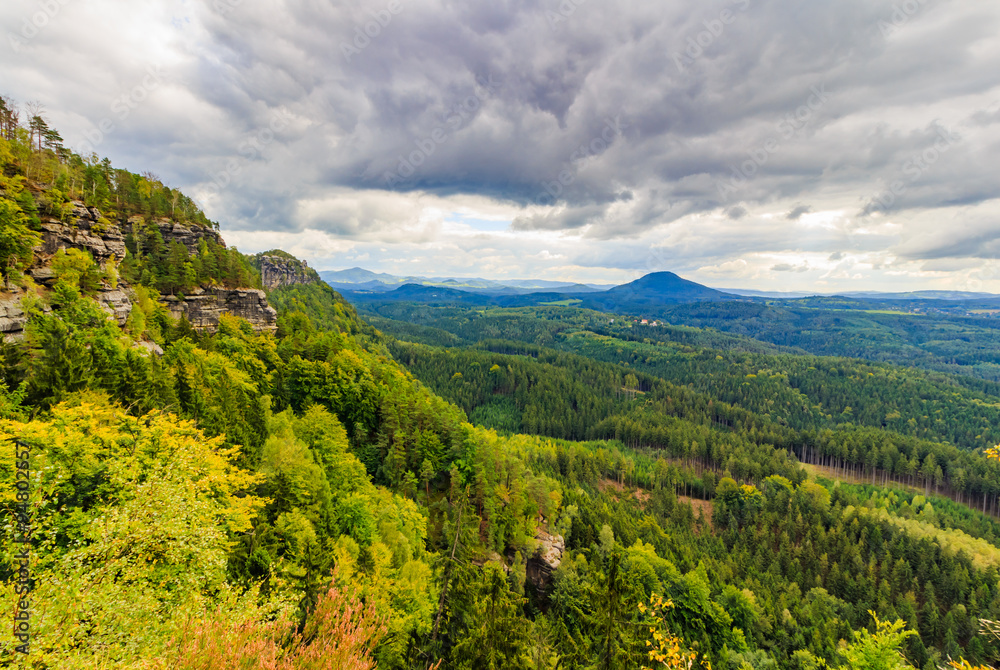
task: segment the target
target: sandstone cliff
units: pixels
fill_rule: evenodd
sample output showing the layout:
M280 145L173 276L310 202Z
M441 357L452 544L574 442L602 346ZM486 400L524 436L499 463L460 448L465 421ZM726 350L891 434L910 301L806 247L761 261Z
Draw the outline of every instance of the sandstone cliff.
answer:
M526 578L533 585L539 596L543 598L547 595L552 583L552 574L560 566L565 550L565 541L561 535L552 535L539 527L535 537L537 547L536 552L526 561Z
M32 274L47 269L52 256L60 249L78 249L90 252L96 262L103 265L111 256L119 261L125 257L126 251L124 234L120 227L104 218L98 209L91 207L85 207L81 202L74 202L70 222L66 223L51 218L43 220L43 245L35 250L35 264L32 269Z
M28 273L37 284L50 287L56 280L51 267L51 260L59 249L76 249L89 252L97 264L104 265L111 259L118 263L127 253L123 234L121 228L105 219L97 208L87 207L81 202L73 202L68 224L49 217L42 221L42 244L34 250L34 262ZM27 318L20 305L23 295L19 292L5 293L0 301L0 331L6 337L20 337ZM121 325L125 324L132 307L126 286L116 287L103 287L95 297L104 309Z
M257 289L230 289L211 287L198 293L186 296L182 299L175 297L165 297L164 301L174 318L186 317L193 327L199 330L215 330L222 315L228 313L244 318L258 331L273 331L277 329L277 312L269 305L264 291Z
M25 294L18 289L8 292L0 293L0 336L4 339L18 337L23 330L27 317L22 308L21 300Z
M88 252L99 265L121 261L127 254L126 233L142 220L135 216L127 221L111 222L97 209L74 201L64 221L49 217L42 218L42 244L35 249L35 261L27 273L41 286L51 286L56 281L51 266L53 256L61 249L77 249ZM276 311L269 306L264 292L257 289L206 287L182 299L167 297L163 302L175 317L185 316L197 329L214 330L222 313L231 313L246 319L258 331L272 331L276 329ZM201 239L208 237L221 246L226 246L217 230L196 225L185 225L165 218L153 221L159 229L165 243L181 242L190 253L197 253ZM0 337L9 339L22 337L26 317L21 306L22 292L12 286L0 292ZM102 287L95 297L105 310L121 325L125 324L131 311L130 287L123 283L117 287ZM277 285L286 285L315 272L310 269L294 270L292 259L285 262L288 271L276 270L271 274L283 277Z
M258 254L250 258L252 262L261 273L262 283L266 289L271 290L279 287L320 282L321 280L317 272L308 266L305 261L297 259L282 251L275 250Z
M184 245L189 253L193 254L198 252L200 239L209 238L221 246L226 247L225 241L217 230L196 225L187 225L162 218L153 221L159 229L164 241L169 244L175 242L179 242ZM141 217L131 217L128 225L133 226L141 221Z

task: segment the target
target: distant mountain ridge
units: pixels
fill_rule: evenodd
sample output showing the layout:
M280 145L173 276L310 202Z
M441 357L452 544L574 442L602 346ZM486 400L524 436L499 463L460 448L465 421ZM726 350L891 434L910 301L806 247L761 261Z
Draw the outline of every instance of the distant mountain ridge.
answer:
M349 269L320 271L319 276L337 290L387 292L407 284L445 287L465 291L498 294L528 294L538 292L569 294L614 292L613 297L646 300L659 296L669 298L665 304L688 302L692 299L713 301L721 299L764 298L788 300L810 297L845 297L864 300L927 300L962 301L1000 299L1000 294L981 292L941 290L921 290L905 292L859 291L835 292L803 291L771 291L737 288L712 288L682 278L671 272L655 272L629 283L620 285L571 282L531 279L494 280L475 277L442 277L402 276L375 272L359 267Z
M459 280L438 284L408 283L397 286L388 286L372 281L347 286L337 283L330 284L355 303L389 302L455 303L509 307L570 303L576 306L606 311L640 313L667 306L698 302L710 302L747 299L710 288L682 278L672 272L659 272L650 274L630 283L602 290L583 285L586 290L580 290L580 285L557 285L552 289L532 290L528 288L507 287L493 290L460 285Z
M920 290L909 292L881 292L871 291L838 293L837 295L862 299L893 300L936 300L955 301L988 300L1000 297L1000 295L991 293L980 292L938 290Z
M444 277L398 276L385 273L377 273L358 267L345 270L331 271L320 271L320 277L337 290L388 291L407 284L448 287L468 291L495 293L509 293L513 294L544 290L572 293L579 293L599 291L611 288L614 285L583 284L579 283L532 279L494 280L472 277Z
M855 310L889 309L917 314L950 312L977 316L977 309L990 310L1000 308L1000 297L993 294L961 291L869 292L826 294L791 292L772 292L736 289L715 289L683 278L672 272L655 272L628 283L610 287L536 280L515 280L505 281L454 277L444 278L400 277L353 267L349 270L320 272L320 277L355 303L399 302L440 303L505 307L564 305L646 317L663 317L669 310L675 319L681 316L673 311L683 305L738 303L763 307L776 300L784 308ZM727 311L744 313L747 309L733 307Z

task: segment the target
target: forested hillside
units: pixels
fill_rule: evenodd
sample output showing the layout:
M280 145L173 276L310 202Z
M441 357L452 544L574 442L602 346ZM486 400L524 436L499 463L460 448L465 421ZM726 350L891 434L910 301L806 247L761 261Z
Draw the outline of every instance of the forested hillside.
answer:
M798 347L819 355L848 356L915 366L938 371L967 375L995 382L1000 381L1000 359L997 354L1000 341L1000 320L966 314L964 309L957 314L948 314L948 305L927 305L938 301L911 301L884 309L873 303L865 309L854 300L848 309L837 309L831 300L817 301L799 300L783 302L734 302L678 306L656 311L657 315L673 323L699 327L711 327L727 333L747 336L779 345Z
M956 302L938 299L864 299L833 296L793 299L773 299L734 296L705 288L673 294L661 288L660 272L609 291L579 295L542 293L514 296L500 296L427 287L407 287L390 292L358 292L348 294L368 311L387 317L411 311L419 314L419 306L434 310L448 303L492 311L499 307L512 308L529 306L528 311L543 311L560 303L643 318L675 330L686 327L691 331L712 332L716 341L754 341L755 345L825 356L862 358L969 377L971 383L1000 381L1000 322L997 318L997 298Z
M979 634L980 620L1000 619L1000 528L994 516L1000 471L980 450L996 442L996 397L946 378L843 359L802 358L764 343L688 328L649 342L614 336L611 315L555 309L541 313L428 313L426 326L378 320L379 331L297 260L277 250L249 258L228 247L193 203L157 181L66 152L41 117L20 123L5 103L0 145L0 265L5 269L2 300L24 325L0 346L0 495L5 514L0 562L3 610L12 624L0 638L0 664L25 668L392 668L518 669L918 667L989 663L1000 656L997 639ZM111 229L122 230L123 257L58 240L112 239ZM274 321L241 319L234 296L265 296L253 314L275 314ZM129 307L107 307L112 292L125 292ZM919 489L874 486L897 481Z

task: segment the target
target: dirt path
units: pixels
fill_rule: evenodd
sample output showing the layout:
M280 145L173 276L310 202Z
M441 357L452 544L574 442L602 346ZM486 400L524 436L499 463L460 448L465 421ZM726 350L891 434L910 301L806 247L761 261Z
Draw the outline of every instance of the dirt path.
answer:
M710 529L714 528L712 522L713 509L711 501L692 498L686 496L678 495L678 501L684 503L691 505L694 513L695 519L697 519L699 511L701 512Z

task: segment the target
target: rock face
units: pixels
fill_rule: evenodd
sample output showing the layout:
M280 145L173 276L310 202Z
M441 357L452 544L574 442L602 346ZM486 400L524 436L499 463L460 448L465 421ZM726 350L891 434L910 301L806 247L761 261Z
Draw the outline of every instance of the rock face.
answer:
M46 263L60 249L77 249L89 251L98 264L103 264L113 255L118 262L125 258L126 250L124 236L119 226L102 219L100 211L92 207L85 207L81 202L73 202L72 221L68 224L55 219L47 219L42 223L43 241L41 248L36 251L36 267Z
M168 219L158 219L153 221L159 229L164 242L168 245L176 241L184 245L189 253L193 254L198 252L199 243L202 238L211 238L219 245L225 247L225 243L218 231L198 225L188 225L175 222ZM142 217L133 217L128 221L132 226Z
M85 206L82 202L73 202L67 223L50 217L42 221L42 244L35 249L35 260L28 272L37 284L50 286L56 281L50 263L59 249L77 249L88 252L98 264L103 265L110 260L120 262L127 254L123 227L139 223L142 217L134 217L120 224L106 219L97 208ZM246 319L259 331L276 331L276 312L268 303L264 292L256 289L226 289L213 287L188 296L182 302L175 298L165 298L164 302L175 317L185 316L197 329L214 330L218 325L220 316L226 312ZM200 226L182 224L166 219L154 221L167 245L176 241L182 243L190 253L197 253L200 240L209 237L222 247L226 245L217 230ZM18 289L0 287L0 337L7 339L21 338L27 317L21 306L22 292ZM104 309L122 326L126 323L132 308L129 286L123 284L116 288L103 287L95 297ZM276 256L268 264L276 286L309 282L316 273L297 260Z
M88 252L100 266L111 260L119 262L125 257L127 250L121 228L105 218L97 208L89 207L78 201L72 203L72 211L69 224L50 217L42 221L42 245L35 249L35 260L28 272L37 283L50 286L56 281L51 266L52 257L61 249L76 249ZM114 317L120 326L125 324L132 308L126 287L116 288L102 288L95 297L105 311ZM22 330L26 317L20 309L20 296L15 307L7 307L9 329L4 330L5 335L18 336ZM13 302L12 298L2 301L6 303ZM14 316L15 311L21 313Z
M215 330L218 326L220 317L224 314L229 313L247 320L257 331L274 331L277 327L276 321L277 313L268 303L264 291L257 289L229 289L213 287L199 294L187 296L182 300L175 297L166 297L164 301L175 319L184 315L194 328L201 330Z
M15 287L8 287L8 292L0 293L0 340L9 341L21 339L24 335L23 330L27 320L27 315L23 309L21 300L26 296L24 291ZM43 312L48 313L52 311L48 305L42 305Z
M269 290L278 287L312 283L320 281L318 273L309 267L305 261L266 252L253 257L253 262L261 272L262 284Z
M16 339L22 336L27 317L21 305L21 301L25 294L20 291L16 293L0 293L0 337L7 339ZM131 312L132 304L127 292L124 288L103 288L94 297L105 311L115 319L119 326L125 325ZM38 282L49 284L53 282L50 276L46 281ZM50 310L45 306L45 312Z
M534 537L538 544L535 554L528 559L526 565L526 576L535 588L541 598L545 598L552 583L552 573L560 566L565 549L565 541L561 535L552 535L540 528Z
M0 336L4 339L18 337L22 332L27 318L21 306L21 300L24 294L20 292L12 294L3 294L0 298Z
M112 289L102 290L96 298L104 310L114 317L120 326L124 326L132 309L132 304L125 289Z

